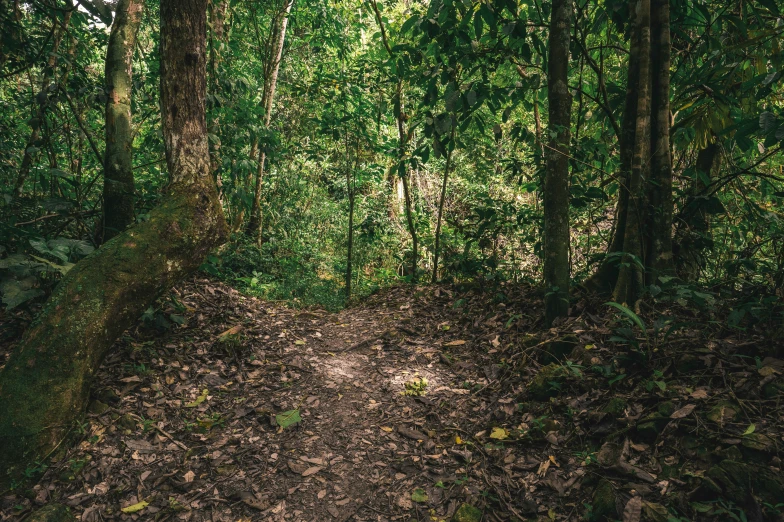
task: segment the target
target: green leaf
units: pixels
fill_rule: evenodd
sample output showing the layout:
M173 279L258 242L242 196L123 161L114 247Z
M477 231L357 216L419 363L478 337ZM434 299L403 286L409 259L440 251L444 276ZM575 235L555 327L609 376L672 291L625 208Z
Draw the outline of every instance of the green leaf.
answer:
M198 397L192 402L185 404L186 409L187 408L191 408L196 407L201 404L207 399L208 393L208 389L204 389L199 397Z
M135 504L126 507L121 509L122 512L128 514L137 512L143 509L149 505L149 503L145 501L142 501Z
M299 409L294 409L276 415L275 419L278 425L283 429L285 429L290 426L298 423L302 421Z
M629 318L647 335L646 327L644 323L640 317L627 307L621 304L614 302L606 302L605 305L613 307L620 311Z
M751 435L751 434L755 432L756 428L755 424L753 423L751 423L748 427L743 434L743 436Z
M40 262L48 265L58 271L64 276L74 266L76 266L72 263L68 263L66 262L61 265L56 264L44 258L33 255L30 255L30 257Z
M411 496L412 501L419 503L424 503L428 501L428 495L422 488L418 488L414 490Z

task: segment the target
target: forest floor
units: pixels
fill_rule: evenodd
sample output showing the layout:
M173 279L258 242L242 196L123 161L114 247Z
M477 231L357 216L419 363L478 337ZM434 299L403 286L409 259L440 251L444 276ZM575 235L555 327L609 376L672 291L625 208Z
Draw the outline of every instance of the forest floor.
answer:
M157 320L153 315L122 337L96 377L91 404L76 445L56 462L40 469L35 487L7 492L0 499L0 520L20 520L38 506L56 501L67 505L82 520L303 521L480 520L730 520L780 520L784 487L780 458L784 412L779 406L784 361L771 357L734 357L755 345L777 350L762 338L714 335L698 328L678 330L665 349L651 348L650 371L625 371L618 359L616 315L595 316L589 303L559 327L534 333L542 303L531 288L505 286L502 303L495 292L462 292L450 287L397 288L374 295L362 304L336 314L315 310L297 310L243 296L229 286L198 278L179 286L162 306L165 316L181 324L162 332L148 326Z

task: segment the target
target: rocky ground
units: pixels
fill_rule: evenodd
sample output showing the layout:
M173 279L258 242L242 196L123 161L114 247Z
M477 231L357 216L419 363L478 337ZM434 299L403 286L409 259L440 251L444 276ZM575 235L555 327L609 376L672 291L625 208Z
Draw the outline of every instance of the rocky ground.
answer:
M780 407L783 361L750 352L765 343L768 354L777 349L763 338L715 335L707 330L680 328L663 343L658 332L639 331L636 339L619 342L628 318L594 314L596 306L582 302L567 322L535 335L541 304L530 289L509 287L496 293L441 287L391 289L337 315L316 310L296 310L241 295L228 286L202 279L185 283L120 341L98 375L88 416L78 430L78 443L61 458L29 469L35 485L22 485L0 497L0 520L21 520L40 506L59 502L83 521L124 520L213 520L359 521L646 520L780 520L784 499L784 481L779 454L784 416ZM638 351L650 357L640 364Z

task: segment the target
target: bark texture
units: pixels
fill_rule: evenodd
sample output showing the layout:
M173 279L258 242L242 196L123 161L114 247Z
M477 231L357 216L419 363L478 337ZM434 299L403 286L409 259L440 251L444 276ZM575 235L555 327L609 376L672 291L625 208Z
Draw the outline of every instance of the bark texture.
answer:
M584 284L587 290L613 294L614 301L635 305L644 291L645 284L654 284L659 276L674 272L672 233L673 228L672 163L670 139L670 78L671 44L669 24L669 4L667 0L632 0L632 28L627 89L620 140L620 186L615 225L606 260Z
M645 220L645 205L644 184L649 175L650 134L651 122L651 26L650 22L651 10L650 0L638 0L636 4L635 22L639 48L638 64L637 103L634 143L628 189L629 193L626 214L625 227L623 231L624 244L623 249L623 258L613 293L613 298L616 302L632 304L636 302L642 290L644 281L644 260L642 230Z
M143 0L120 0L117 5L115 17L108 44L105 67L105 78L108 95L105 113L106 123L106 144L104 158L103 221L103 241L108 240L124 230L134 222L134 179L132 167L133 151L133 138L131 120L132 64L138 29L144 4Z
M38 318L26 332L0 375L0 480L0 489L21 473L30 462L45 460L67 441L76 421L85 410L90 380L113 343L161 293L195 270L209 251L225 239L227 232L214 181L210 174L205 112L206 70L206 0L162 0L161 5L161 103L164 139L170 182L160 205L150 213L150 219L121 233L73 268L58 286Z
M651 165L648 187L648 232L646 253L647 283L654 284L660 275L668 275L674 272L672 249L673 198L672 193L672 166L670 142L670 74L671 50L669 0L652 0L651 15L652 40L651 47L652 81Z
M622 117L620 140L620 162L618 200L616 206L614 227L608 250L609 259L601 264L596 271L583 285L589 290L609 295L612 291L618 276L619 265L617 256L623 252L629 197L629 186L631 178L631 168L635 136L637 113L637 87L639 80L639 42L633 31L630 46L630 51L627 71L627 81L624 110ZM635 27L635 11L632 7L630 24Z
M548 83L549 117L549 142L546 154L546 169L543 198L544 214L544 279L546 295L545 300L545 322L548 327L558 317L567 316L569 301L569 278L570 274L569 253L570 232L569 221L569 153L572 97L568 87L568 73L572 0L553 0L549 39Z

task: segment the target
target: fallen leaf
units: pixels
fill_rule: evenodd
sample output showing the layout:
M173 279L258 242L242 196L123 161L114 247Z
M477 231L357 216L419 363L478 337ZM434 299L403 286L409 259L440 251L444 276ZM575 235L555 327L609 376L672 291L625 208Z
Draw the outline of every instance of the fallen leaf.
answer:
M306 469L302 474L303 477L307 477L315 474L319 472L324 468L319 466L314 466Z
M642 500L640 496L635 496L628 501L624 509L623 516L623 522L639 522L641 518L642 506Z
M192 483L195 477L195 473L192 471L188 471L188 472L184 474L184 481L187 483Z
M456 340L445 343L444 346L449 347L460 346L466 344L466 340Z
M411 500L418 503L424 503L428 501L428 496L426 492L420 488L414 490L411 496Z
M207 398L208 394L208 390L204 389L199 397L198 397L192 402L185 404L184 407L189 408L191 408L196 407L204 402Z
M683 407L671 414L670 417L672 419L681 419L691 414L696 407L694 404L690 404Z
M696 390L689 395L694 399L704 399L708 397L708 391L703 388Z
M143 509L149 505L149 503L145 501L142 501L135 504L126 507L121 509L122 512L128 514L137 512Z
M278 425L283 429L298 423L302 420L298 409L290 410L276 415L275 419Z
M503 428L499 427L494 427L491 432L489 436L490 438L498 440L502 440L507 439L509 435L509 431Z

